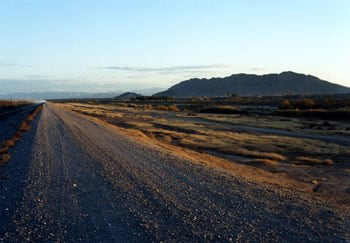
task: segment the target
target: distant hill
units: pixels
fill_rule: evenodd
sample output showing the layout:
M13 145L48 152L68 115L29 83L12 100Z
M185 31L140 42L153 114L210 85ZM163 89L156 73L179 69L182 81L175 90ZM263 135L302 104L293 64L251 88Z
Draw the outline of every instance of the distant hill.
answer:
M115 97L115 99L125 100L135 98L142 96L143 95L133 92L128 92L124 93L120 95Z
M88 98L111 98L116 96L120 94L121 93L115 92L98 93L78 92L31 92L27 93L20 93L2 94L0 95L0 99L59 99Z
M224 96L228 94L235 94L243 96L262 95L274 95L303 94L307 95L314 94L325 94L346 93L350 93L350 88L322 80L314 76L295 73L293 72L283 72L279 74L256 75L248 74L237 74L223 78L199 79L191 79L180 83L173 86L166 91L155 94L155 96L191 97L202 96Z
M72 99L95 98L111 98L116 97L121 95L124 91L108 92L95 92L97 93L89 92L82 92L76 91L78 92L56 91L43 91L39 92L24 92L10 93L0 94L0 99L32 99L36 100L41 99ZM150 88L146 89L132 90L134 91L124 93L137 94L138 96L147 95L151 95L157 92L164 90L160 88ZM0 88L2 83L0 81Z
M152 88L139 89L131 90L127 90L130 92L136 93L144 96L151 96L153 94L160 92L164 90L164 88L154 87L150 87Z

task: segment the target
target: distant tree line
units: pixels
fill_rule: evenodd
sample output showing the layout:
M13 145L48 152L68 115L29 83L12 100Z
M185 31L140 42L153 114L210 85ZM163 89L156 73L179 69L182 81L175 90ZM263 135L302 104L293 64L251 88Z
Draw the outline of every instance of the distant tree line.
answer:
M340 98L326 97L327 98L315 100L317 99L307 98L294 100L286 99L282 100L279 106L279 109L283 110L292 109L298 109L302 110L313 109L324 109L328 110L332 109L349 108L350 108L350 98L346 98L342 99Z

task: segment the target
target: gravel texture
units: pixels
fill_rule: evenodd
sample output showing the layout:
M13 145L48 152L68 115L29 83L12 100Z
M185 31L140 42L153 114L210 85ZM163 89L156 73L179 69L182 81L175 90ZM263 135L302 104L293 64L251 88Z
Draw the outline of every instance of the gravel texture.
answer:
M141 242L163 241L192 242L210 241L317 242L350 242L349 234L350 224L348 214L341 214L335 209L298 193L267 185L259 185L245 181L240 178L178 158L155 148L151 149L136 142L131 138L100 125L72 112L61 109L48 102L31 125L32 129L27 133L11 152L13 157L6 166L0 167L0 241L11 242L25 241L96 242L136 241Z

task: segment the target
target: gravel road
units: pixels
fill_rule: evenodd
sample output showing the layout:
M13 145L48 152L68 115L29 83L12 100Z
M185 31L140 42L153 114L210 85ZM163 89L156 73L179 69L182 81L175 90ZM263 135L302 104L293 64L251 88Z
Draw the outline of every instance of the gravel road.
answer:
M0 167L0 241L11 242L25 241L96 242L118 242L123 241L142 242L175 241L179 242L226 241L269 241L298 242L306 241L315 242L350 242L350 221L348 215L298 193L266 185L259 185L245 181L240 178L178 158L156 149L151 149L136 142L131 138L89 120L80 115L57 107L49 102L31 124L32 128L11 152L13 157L6 166Z

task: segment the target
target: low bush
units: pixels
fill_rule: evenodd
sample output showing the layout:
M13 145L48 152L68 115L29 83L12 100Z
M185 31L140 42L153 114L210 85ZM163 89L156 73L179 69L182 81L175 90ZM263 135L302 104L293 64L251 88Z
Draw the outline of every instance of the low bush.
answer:
M155 106L155 109L163 111L167 111L178 112L180 111L176 105L157 105L159 106Z
M311 118L315 118L329 120L349 120L350 118L350 108L349 110L345 109L335 110L315 109L302 110L298 109L293 109L283 110L279 109L274 112L275 115L281 116L296 117Z

